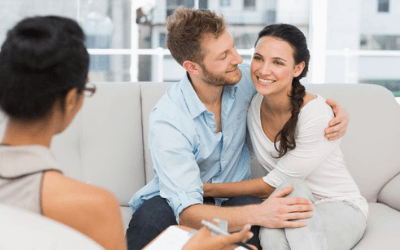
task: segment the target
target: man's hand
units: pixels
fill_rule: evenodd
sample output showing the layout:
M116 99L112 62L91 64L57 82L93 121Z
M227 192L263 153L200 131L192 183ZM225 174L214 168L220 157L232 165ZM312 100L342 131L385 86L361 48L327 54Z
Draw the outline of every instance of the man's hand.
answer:
M343 136L346 132L349 119L349 114L346 110L341 108L339 104L335 100L329 99L327 99L326 102L329 106L331 106L335 116L329 123L329 127L325 129L325 137L329 140L334 140L339 138Z
M250 225L246 224L240 232L235 233L228 235L222 235L212 236L210 231L208 228L204 227L195 235L192 237L184 247L183 250L230 250L234 249L238 247L237 242L245 242L254 236L250 229ZM249 245L252 249L257 250L254 246Z
M294 187L292 184L291 186L284 188L277 192L273 194L261 204L257 205L256 211L257 217L257 225L258 225L270 228L294 228L307 226L305 221L292 221L295 220L310 218L312 215L313 206L310 200L304 198L290 197L284 197L292 191Z

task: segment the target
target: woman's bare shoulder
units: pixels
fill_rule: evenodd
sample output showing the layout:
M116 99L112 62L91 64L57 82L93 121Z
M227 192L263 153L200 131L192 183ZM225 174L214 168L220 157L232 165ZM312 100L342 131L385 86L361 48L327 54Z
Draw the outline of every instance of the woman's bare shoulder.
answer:
M77 205L80 203L83 205L88 203L91 204L95 203L100 202L104 199L115 199L115 197L108 191L102 188L89 184L69 178L58 172L54 171L46 171L43 178L42 187L42 201L49 201L67 203L65 202L71 203Z
M107 249L111 246L122 246L124 242L123 237L123 224L118 201L112 193L102 188L75 180L67 177L58 172L52 171L47 171L44 175L42 185L42 209L43 215L67 225L77 230L93 239ZM104 236L110 236L108 239Z

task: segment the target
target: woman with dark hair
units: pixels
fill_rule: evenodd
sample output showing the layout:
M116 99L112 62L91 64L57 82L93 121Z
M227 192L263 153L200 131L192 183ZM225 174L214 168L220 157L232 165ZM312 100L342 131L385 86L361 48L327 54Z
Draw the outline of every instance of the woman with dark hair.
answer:
M269 172L265 177L246 181L227 184L219 184L218 189L232 190L228 196L249 195L261 198L265 198L287 186L295 185L289 196L307 198L314 203L313 216L301 222L304 227L298 228L286 228L284 224L280 229L260 228L260 241L263 249L316 249L320 250L331 249L349 250L360 240L364 233L368 214L368 205L346 167L340 147L341 140L327 140L324 136L324 130L334 115L323 96L307 93L304 86L300 84L300 79L306 76L308 70L310 55L304 34L295 26L284 24L274 24L266 27L261 31L255 44L255 51L251 65L251 77L258 93L254 96L248 112L248 128L255 155L259 163ZM228 189L223 185L230 185Z
M61 172L50 149L52 137L66 129L82 106L85 97L95 94L95 85L87 84L87 76L89 64L89 57L84 42L85 36L79 25L71 19L53 16L25 18L10 30L0 52L0 108L8 117L6 131L0 146L0 202L25 209L55 220L75 229L88 236L106 249L127 249L118 201L111 193L101 188L74 180L64 176ZM189 241L183 249L233 249L238 241L245 241L252 237L249 224L239 232L231 235L212 236L209 229L204 228Z
M333 116L333 112L322 96L307 93L300 81L307 73L310 59L310 55L304 34L295 26L284 24L266 26L259 34L251 67L252 79L258 93L253 99L248 114L248 121L249 131L255 154L259 163L270 173L262 179L266 197L273 192L293 183L295 187L292 194L312 200L314 204L313 218L307 219L307 226L299 229L273 229L263 228L260 232L261 245L268 249L321 249L351 249L361 238L365 230L368 211L368 205L346 167L340 147L341 140L329 141L324 138L323 132L325 127Z
M92 95L95 91L94 86L87 84L89 57L84 44L84 33L77 23L71 19L53 16L25 18L9 31L0 53L0 108L8 117L6 131L0 146L0 202L35 212L71 227L91 238L106 249L126 249L122 220L117 199L109 192L101 188L74 180L64 176L61 172L50 149L52 137L61 132L68 126L82 106L85 95Z

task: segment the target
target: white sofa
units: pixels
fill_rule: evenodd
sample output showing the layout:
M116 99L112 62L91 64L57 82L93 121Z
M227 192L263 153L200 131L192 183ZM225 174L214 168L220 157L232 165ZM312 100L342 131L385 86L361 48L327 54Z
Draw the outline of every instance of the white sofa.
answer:
M68 129L53 140L52 149L66 175L79 180L101 186L113 192L120 201L124 223L127 228L131 215L128 202L132 195L153 178L152 163L147 141L149 113L170 83L97 83L97 92L92 98L86 98L84 106ZM370 203L370 212L366 233L354 250L386 249L400 249L400 108L390 92L382 87L362 84L324 84L322 85L306 85L307 90L338 101L350 114L350 122L346 136L343 140L342 147L349 170L358 184L362 194ZM252 165L253 177L261 176L265 174L254 159Z
M70 228L62 224L25 210L20 209L2 204L0 204L0 250L19 250L23 249L27 250L31 249L40 250L103 250L105 249L91 239L77 231Z

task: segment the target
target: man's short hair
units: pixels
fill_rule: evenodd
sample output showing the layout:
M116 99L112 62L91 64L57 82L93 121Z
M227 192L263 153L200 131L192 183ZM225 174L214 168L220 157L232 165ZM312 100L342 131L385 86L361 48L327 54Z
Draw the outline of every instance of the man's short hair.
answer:
M173 57L178 63L182 65L184 61L190 61L198 63L202 63L206 52L201 46L201 40L206 35L212 35L217 39L226 29L227 26L222 16L218 16L215 12L205 9L192 10L184 7L180 7L167 19L167 29L168 31L166 44Z

